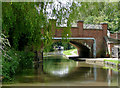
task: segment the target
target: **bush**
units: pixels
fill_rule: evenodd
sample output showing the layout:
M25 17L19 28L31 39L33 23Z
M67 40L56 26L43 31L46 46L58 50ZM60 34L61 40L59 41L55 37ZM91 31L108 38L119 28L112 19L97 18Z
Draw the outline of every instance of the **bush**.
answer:
M2 35L2 47L1 45L0 49L2 52L2 72L3 80L4 82L13 80L16 74L16 73L21 71L21 69L27 69L33 67L33 61L34 53L22 51L17 51L13 49L10 49L11 46L10 45L8 40L4 34L0 34ZM1 56L0 58L0 63L1 61ZM1 63L0 66L1 68ZM1 69L0 72L1 74Z
M34 53L30 52L21 51L20 53L19 51L19 61L20 59L19 64L19 68L20 70L25 69L29 69L33 67L33 65Z
M2 69L3 81L5 82L9 81L14 80L15 75L20 72L20 71L24 69L28 69L33 67L33 61L34 53L22 51L16 51L12 49L8 49L8 51L4 52L3 51L2 58Z
M19 64L19 60L17 56L17 53L13 50L11 49L5 52L3 52L2 57L2 69L3 81L9 81L13 80L17 69Z

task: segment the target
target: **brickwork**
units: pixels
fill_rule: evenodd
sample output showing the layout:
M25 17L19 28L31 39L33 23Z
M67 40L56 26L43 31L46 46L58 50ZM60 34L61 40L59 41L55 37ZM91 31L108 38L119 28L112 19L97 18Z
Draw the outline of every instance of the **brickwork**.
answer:
M95 38L96 42L96 49L97 57L101 57L103 53L104 51L105 53L106 47L106 42L104 41L104 37L107 36L107 24L105 23L100 24L102 25L102 29L83 29L83 23L85 22L81 21L78 21L77 23L77 27L71 27L71 37L79 37L83 38L81 37L90 38ZM57 28L56 26L55 36L53 37L61 37L62 36L61 32L62 34L63 28L62 27L58 29ZM87 43L88 39L87 41L85 40L84 40L87 44L88 45L92 47L93 47L92 44L93 46L93 41L92 43L88 42Z
M120 33L112 33L114 34L110 34L110 38L116 39L120 39Z
M120 33L118 33L118 38L120 41Z

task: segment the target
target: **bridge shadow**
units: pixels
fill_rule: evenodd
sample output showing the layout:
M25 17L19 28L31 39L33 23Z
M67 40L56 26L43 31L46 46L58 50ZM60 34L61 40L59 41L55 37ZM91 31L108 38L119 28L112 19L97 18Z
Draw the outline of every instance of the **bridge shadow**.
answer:
M91 48L86 45L85 45L82 43L83 41L76 41L76 40L71 40L69 41L69 44L66 44L67 49L69 50L70 49L70 46L76 47L75 48L77 48L78 57L77 55L72 55L71 56L69 55L67 56L69 59L72 59L76 61L85 61L85 60L81 59L80 58L90 58L90 57L93 57L92 47ZM51 46L54 47L56 44L57 46L65 46L65 45L62 45L62 42L60 40L55 40L53 45ZM79 58L79 59L78 59Z
M80 43L74 41L70 41L70 44L77 48L78 52L78 55L80 56L76 57L70 57L71 59L74 58L72 59L77 58L89 58L90 56L90 49L84 45Z

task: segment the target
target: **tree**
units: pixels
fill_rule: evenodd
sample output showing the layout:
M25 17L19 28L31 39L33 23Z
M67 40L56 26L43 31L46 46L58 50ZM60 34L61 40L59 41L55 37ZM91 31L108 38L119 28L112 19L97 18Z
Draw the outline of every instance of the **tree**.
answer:
M2 24L3 29L3 33L7 36L10 42L11 46L17 50L24 50L26 46L33 46L36 51L40 50L41 48L42 42L44 45L44 50L46 50L47 51L49 47L52 43L52 37L54 37L54 32L53 28L48 19L54 18L58 20L57 21L58 25L63 26L63 25L68 27L63 31L62 36L65 38L70 37L70 28L72 24L73 23L77 20L84 20L85 23L94 23L92 24L103 22L107 22L109 25L109 29L111 29L113 31L118 31L118 18L119 14L118 7L118 3L100 2L78 2L74 1L62 3L62 0L61 2L55 1L57 2L19 2L21 3L13 2L3 2L2 4L3 10L2 15L3 15L2 19L3 26ZM69 34L69 36L66 35Z
M47 2L19 2L21 3L15 2L3 2L2 5L3 9L2 10L2 29L3 29L2 31L8 38L12 47L13 48L17 50L21 51L25 50L26 46L29 46L33 48L35 52L36 51L41 51L41 48L43 44L44 46L44 50L47 51L49 47L52 43L52 38L54 35L54 30L51 23L50 23L48 19L49 19L49 15L51 15L51 17L55 17L58 21L58 25L64 24L64 21L62 20L66 20L70 17L65 16L68 15L66 12L70 11L69 8L71 6L68 6L68 9L67 9L59 3L57 7L53 7L55 6L55 3ZM67 29L65 29L63 33L63 37L69 37L66 35L70 32L69 28L70 30L69 22L70 24L69 19L66 24L68 25ZM51 11L49 14L48 8L51 7L50 10Z
M73 10L71 14L75 15L74 17L74 21L79 19L80 20L84 20L84 23L87 24L98 24L102 22L108 23L108 27L110 30L111 31L115 32L119 30L118 25L119 21L118 23L119 19L119 9L118 2L80 2L80 6L76 7L74 11Z

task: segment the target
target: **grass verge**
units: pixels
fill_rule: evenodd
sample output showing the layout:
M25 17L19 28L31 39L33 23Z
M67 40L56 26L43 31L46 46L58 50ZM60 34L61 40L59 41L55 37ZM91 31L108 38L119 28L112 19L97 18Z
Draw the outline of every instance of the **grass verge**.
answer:
M104 59L104 61L112 62L116 64L119 64L120 62L119 60L110 60Z
M77 49L69 49L71 50L67 50L63 51L63 54L66 55L77 55Z

